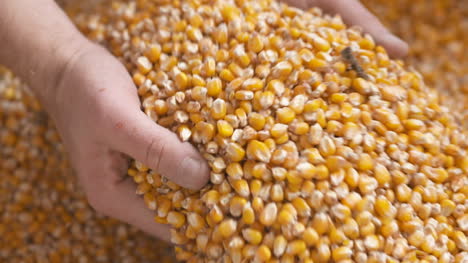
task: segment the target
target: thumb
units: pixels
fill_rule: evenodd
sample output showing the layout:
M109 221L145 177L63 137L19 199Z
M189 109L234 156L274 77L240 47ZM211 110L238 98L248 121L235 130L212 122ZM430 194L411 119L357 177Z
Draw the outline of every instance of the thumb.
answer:
M117 122L115 125L116 134L112 138L110 143L117 150L126 154L143 163L167 178L183 187L191 189L199 189L205 185L209 178L209 169L206 162L191 144L181 142L175 134L163 127L156 124L148 117L143 112L139 112L123 118L125 122Z
M394 35L366 8L357 0L320 0L318 2L320 7L326 12L332 14L339 14L347 24L360 26L363 30L373 36L377 43L385 47L391 57L402 57L407 55L409 49L407 44L402 40Z

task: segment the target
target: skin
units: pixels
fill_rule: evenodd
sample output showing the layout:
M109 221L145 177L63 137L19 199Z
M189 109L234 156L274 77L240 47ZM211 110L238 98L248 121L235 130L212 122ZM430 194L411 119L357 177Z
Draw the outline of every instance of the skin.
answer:
M19 0L11 1L3 0L0 9L0 63L10 68L28 83L56 124L72 164L91 206L99 212L133 225L148 233L164 240L170 240L168 227L154 223L153 214L135 194L135 185L126 175L129 157L139 160L182 186L193 189L199 189L209 180L209 168L198 153L190 144L180 142L174 134L150 120L140 109L140 104L135 87L128 73L121 63L104 49L88 41L74 26L53 0ZM360 26L367 32L373 35L378 43L384 46L393 57L400 57L406 55L408 48L405 43L393 35L368 11L358 1L348 0L289 0L288 3L301 8L321 7L328 13L342 15L346 23Z

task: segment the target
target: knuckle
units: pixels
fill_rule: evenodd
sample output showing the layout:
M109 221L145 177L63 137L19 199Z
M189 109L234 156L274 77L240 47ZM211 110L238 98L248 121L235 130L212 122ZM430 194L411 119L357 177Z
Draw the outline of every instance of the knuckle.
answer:
M163 163L163 159L166 151L167 151L168 144L167 140L162 140L156 137L155 137L151 139L150 144L148 144L146 151L145 164L146 164L152 167L158 172L160 172L162 163Z
M115 192L115 187L113 184L102 181L96 181L96 177L90 177L89 174L85 180L84 185L84 189L87 201L91 208L98 212L107 216L111 216L110 206L109 202L112 202L113 198L112 197Z
M102 193L98 192L90 191L92 192L87 192L86 197L87 195L88 204L96 211L103 214L107 215L106 207L104 199Z

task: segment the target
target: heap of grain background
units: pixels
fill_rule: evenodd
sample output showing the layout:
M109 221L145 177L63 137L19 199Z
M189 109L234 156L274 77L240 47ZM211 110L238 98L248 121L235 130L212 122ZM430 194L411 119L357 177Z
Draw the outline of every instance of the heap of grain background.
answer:
M160 244L131 227L97 215L89 208L83 195L80 191L66 161L56 132L46 115L21 82L5 69L2 69L0 87L0 137L1 153L0 170L2 177L0 188L3 211L0 221L0 232L4 238L0 242L0 259L18 262L151 262L157 259L171 261L169 247ZM466 78L468 67L463 47L468 44L463 32L467 32L468 23L466 19L467 5L453 1L434 1L430 3L403 1L395 8L381 1L366 1L378 15L385 14L383 18L392 29L408 41L412 50L406 69L413 67L420 71L427 86L436 88L441 94L446 94L444 105L452 106L453 112L448 121L454 131L465 124L465 92L468 87ZM421 259L426 257L429 262L436 256L443 260L457 259L460 263L465 254L461 254L465 249L461 235L466 236L466 222L462 220L466 215L466 186L459 188L457 192L446 192L449 198L438 197L435 201L422 189L413 184L408 184L413 192L421 191L423 209L415 215L423 219L447 220L446 224L454 227L445 248L453 258L433 251L425 252L424 243L419 231L408 245L417 248L423 253L415 252L414 256ZM256 253L248 252L256 246L249 237L254 237L258 231L262 235L269 232L257 224L231 236L227 233L222 235L224 239L238 236L247 247L241 256L263 261L265 257L291 259L270 248L267 241ZM321 240L320 246L310 245L304 241L314 243L310 239L300 238L290 245L290 252L301 249L304 243L318 255L302 255L325 261L328 253L337 260L350 256L347 244L330 245L330 237ZM210 244L210 250L205 249L208 257L199 251L204 247L187 246L200 257L209 260L225 249L237 253L222 244ZM448 207L450 214L446 219L424 214L428 202L431 206L440 202L441 207ZM367 245L380 244L381 225L375 224L373 229L366 229ZM180 216L175 209L168 219L167 214L161 213L158 220L172 222L175 228L181 229ZM304 220L304 232L309 233L308 237L332 233L313 233ZM366 256L378 260L382 255L378 253L367 253L370 248L365 246ZM255 114L253 120L247 122L254 128L263 118ZM242 219L223 220L228 230L234 223ZM343 96L337 95L329 98L331 102L341 102ZM219 76L224 82L229 80L229 74L225 72ZM134 171L147 172L143 166L138 165ZM179 256L187 257L192 255L180 251ZM139 71L145 70L145 63L140 63ZM147 193L148 189L143 185L140 192ZM279 121L281 125L287 120L288 115ZM418 121L408 123L418 128ZM183 239L179 230L174 236ZM133 66L128 63L130 69L136 69L137 62ZM465 142L456 142L456 146L463 146ZM169 185L169 192L178 187ZM340 70L340 64L336 64L334 70ZM235 74L235 66L228 70ZM146 202L152 201L151 197L145 197ZM250 46L254 50L259 47L254 44ZM270 189L279 189L273 183ZM231 212L221 211L227 217ZM237 96L250 96L244 92ZM273 207L266 202L264 207ZM454 157L460 154L454 150ZM184 218L190 214L181 213ZM336 237L341 238L338 230ZM259 178L262 184L265 178ZM309 215L301 216L309 218L313 220ZM235 63L242 65L242 60ZM297 206L302 201L295 201ZM197 23L195 19L189 23ZM198 37L195 33L190 37ZM251 192L252 184L248 184ZM281 237L277 243L281 245ZM160 255L168 255L166 259Z

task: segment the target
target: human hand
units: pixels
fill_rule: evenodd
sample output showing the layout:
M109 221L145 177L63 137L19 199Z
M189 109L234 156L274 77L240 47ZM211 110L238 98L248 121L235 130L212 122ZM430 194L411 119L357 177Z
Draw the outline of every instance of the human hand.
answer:
M97 211L136 226L147 232L165 240L169 240L169 227L154 223L153 214L135 193L135 185L130 177L125 176L128 166L126 154L146 164L182 186L193 189L201 188L208 180L208 168L206 164L190 144L180 142L176 135L151 121L140 109L140 104L134 84L122 64L102 48L91 44L73 55L57 81L58 85L53 90L55 95L49 96L47 108L55 122L72 164L83 187L89 202Z
M147 232L165 240L169 239L169 227L156 224L153 219L153 214L136 194L134 184L126 174L128 166L127 155L148 165L173 181L187 188L198 189L208 181L208 166L195 149L189 143L181 143L175 134L157 125L140 110L140 104L136 89L131 78L123 65L103 48L92 43L81 34L53 0L16 0L14 1L3 1L0 10L0 63L9 67L28 83L30 87L55 122L73 166L84 189L90 204L98 211L104 214L131 224Z
M283 0L287 3L302 9L306 9L314 7L318 7L322 9L327 13L332 15L339 14L348 25L353 25L360 26L365 32L370 34L376 41L385 48L391 57L397 58L406 56L408 52L408 45L403 41L394 35L385 27L382 24L378 19L357 0Z

